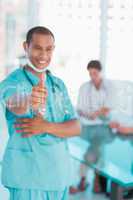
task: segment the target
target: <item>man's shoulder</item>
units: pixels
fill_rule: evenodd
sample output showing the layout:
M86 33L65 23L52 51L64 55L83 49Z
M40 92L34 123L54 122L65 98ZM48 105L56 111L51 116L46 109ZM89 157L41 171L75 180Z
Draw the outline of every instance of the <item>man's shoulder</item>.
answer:
M80 86L80 90L85 90L89 88L91 84L91 81L87 81L85 82Z
M22 79L21 73L21 69L18 69L14 71L7 76L4 80L0 82L0 100L4 99L8 99L8 97L15 93L17 88L20 83Z
M19 68L15 70L9 74L8 74L4 80L0 82L0 84L8 81L11 82L17 82L21 79L22 69Z
M103 79L103 83L105 87L112 87L113 85L113 81L109 79Z

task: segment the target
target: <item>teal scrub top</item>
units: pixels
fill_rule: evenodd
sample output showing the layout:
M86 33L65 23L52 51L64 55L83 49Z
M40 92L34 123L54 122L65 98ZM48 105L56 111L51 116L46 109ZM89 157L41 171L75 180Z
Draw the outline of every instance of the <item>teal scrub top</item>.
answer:
M28 71L21 69L17 69L17 70L10 74L5 80L0 83L0 101L4 107L5 115L8 126L9 135L9 139L7 145L4 155L2 165L2 182L4 186L8 187L26 189L41 189L50 191L55 190L61 191L65 189L70 183L70 158L67 145L67 139L61 138L45 133L27 138L22 138L20 134L16 134L16 131L14 127L14 124L17 118L27 117L31 118L35 115L29 107L28 111L23 115L17 115L12 112L6 108L6 103L12 95L20 94L22 98L22 94L30 95L33 87L30 81L36 86L40 80L34 74ZM54 76L49 72L46 77L45 85L46 85L48 92L48 96L46 104L46 112L44 118L45 119L50 122L55 122L59 123L75 119L77 119L77 115L73 108L72 104L68 95L67 90L62 80Z

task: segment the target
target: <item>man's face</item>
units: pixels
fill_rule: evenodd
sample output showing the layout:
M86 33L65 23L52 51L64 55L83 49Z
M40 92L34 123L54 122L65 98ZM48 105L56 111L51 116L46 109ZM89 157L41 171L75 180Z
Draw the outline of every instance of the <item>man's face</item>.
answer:
M101 80L101 71L98 70L94 68L90 69L89 70L89 74L92 81L92 82L96 84L97 83Z
M30 44L26 44L28 43L24 42L24 48L26 52L29 59L34 66L39 69L43 69L49 65L51 61L54 48L54 40L52 36L51 35L47 35L36 33L34 35L33 33L32 40L31 39Z

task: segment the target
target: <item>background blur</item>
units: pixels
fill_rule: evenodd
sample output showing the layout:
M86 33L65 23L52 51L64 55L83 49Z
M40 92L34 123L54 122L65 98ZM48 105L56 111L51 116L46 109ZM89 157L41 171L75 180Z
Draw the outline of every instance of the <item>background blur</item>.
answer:
M89 78L86 69L87 63L92 59L100 59L104 67L104 73L107 78L114 79L121 79L132 80L132 73L133 61L132 57L133 47L132 43L133 21L133 0L55 0L22 0L24 1L16 0L0 0L0 37L1 41L0 50L0 81L9 73L19 66L20 63L23 64L24 58L24 52L22 47L22 43L25 39L25 35L29 28L38 25L44 25L51 29L55 35L56 41L56 48L51 66L52 70L61 77L66 83L74 104L76 103L77 94L80 85Z
M89 79L89 76L86 67L88 62L93 59L100 59L104 68L103 72L105 76L110 79L127 80L133 80L133 64L133 11L133 0L0 0L0 81L4 79L10 72L24 64L25 58L25 54L23 50L22 44L25 39L25 36L27 32L31 27L40 25L50 28L54 33L56 40L56 47L53 59L51 65L51 70L65 81L66 84L73 103L76 104L78 91L81 84ZM0 184L0 200L6 200L8 193ZM4 133L0 141L0 152L6 142L5 131L6 133L6 124L5 126ZM121 99L124 101L124 98L118 98L118 105ZM128 91L126 86L124 91ZM126 107L129 111L128 107L126 103ZM101 199L98 195L98 200ZM124 92L125 98L127 97ZM3 123L2 118L1 121Z

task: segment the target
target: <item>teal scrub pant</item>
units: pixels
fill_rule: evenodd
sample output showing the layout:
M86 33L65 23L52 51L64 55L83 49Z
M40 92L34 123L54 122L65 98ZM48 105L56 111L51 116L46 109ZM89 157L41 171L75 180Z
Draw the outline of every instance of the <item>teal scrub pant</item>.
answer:
M63 191L51 191L35 190L23 190L19 189L9 188L10 196L9 200L68 200L68 189L66 189Z

